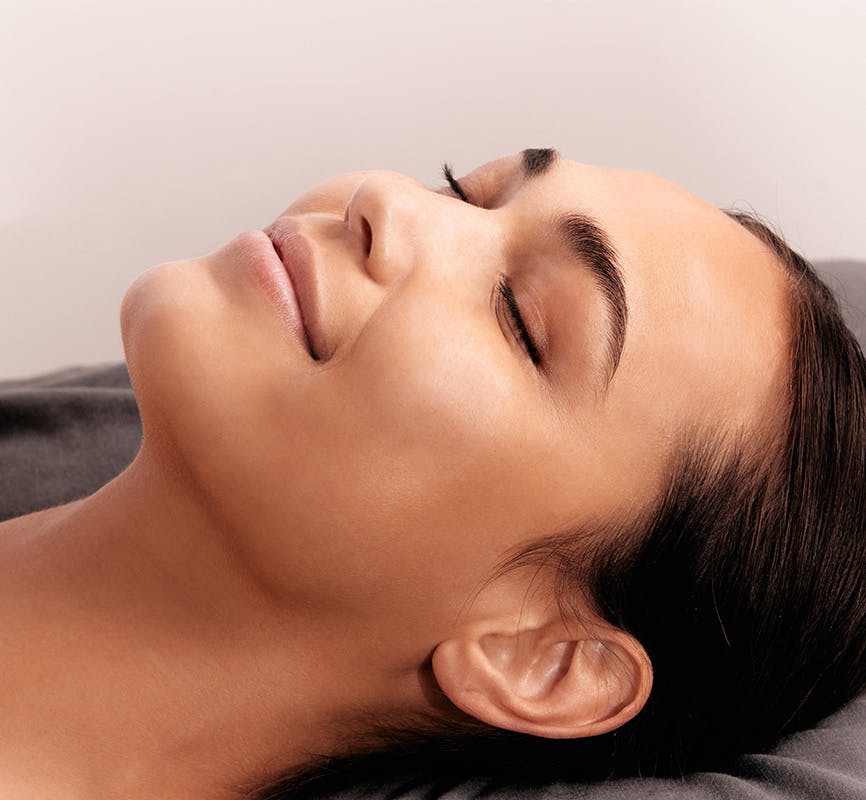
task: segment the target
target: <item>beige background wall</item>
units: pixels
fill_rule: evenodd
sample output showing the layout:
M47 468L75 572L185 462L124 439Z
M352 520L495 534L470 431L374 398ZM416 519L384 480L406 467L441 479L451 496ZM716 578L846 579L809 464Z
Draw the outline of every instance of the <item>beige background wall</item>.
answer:
M679 182L718 205L750 205L777 223L792 243L813 258L866 257L866 47L866 2L834 0L674 0L472 1L206 0L0 1L0 378L27 376L58 367L121 360L118 306L132 278L151 265L210 252L242 230L265 225L303 189L331 174L362 168L392 168L434 184L443 158L459 172L526 146L554 146L575 160L651 170Z

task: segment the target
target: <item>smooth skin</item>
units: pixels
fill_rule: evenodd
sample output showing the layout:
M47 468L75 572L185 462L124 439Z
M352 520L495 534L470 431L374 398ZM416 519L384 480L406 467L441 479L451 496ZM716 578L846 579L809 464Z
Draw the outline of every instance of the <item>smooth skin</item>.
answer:
M393 172L354 172L323 183L288 207L314 249L319 322L328 353L317 362L286 329L262 289L241 268L240 239L199 259L162 264L141 274L125 295L120 319L126 358L144 426L142 449L124 473L88 498L0 524L0 675L0 794L13 796L221 798L268 770L304 762L308 753L337 753L374 718L393 721L410 712L430 711L548 737L589 737L616 728L638 713L652 688L652 668L639 642L584 609L583 620L564 623L549 593L549 576L522 569L476 592L506 551L553 531L628 518L657 497L678 430L691 424L731 430L764 424L785 379L788 322L785 277L765 247L719 210L665 179L639 172L590 166L559 157L548 172L527 183L518 154L488 162L460 180L477 206ZM622 266L630 317L621 361L608 386L601 373L608 314L597 282L547 229L551 216L563 212L589 213L608 231ZM530 329L544 345L543 369L534 365L491 295L504 272Z

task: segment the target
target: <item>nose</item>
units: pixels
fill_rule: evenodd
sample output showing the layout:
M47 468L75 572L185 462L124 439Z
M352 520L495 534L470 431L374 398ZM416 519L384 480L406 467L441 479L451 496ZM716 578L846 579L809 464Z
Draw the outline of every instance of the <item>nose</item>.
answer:
M399 173L386 171L377 171L369 174L354 191L346 209L346 222L352 232L363 245L366 271L375 282L387 286L398 282L413 270L430 240L436 225L436 201L442 199L415 181Z

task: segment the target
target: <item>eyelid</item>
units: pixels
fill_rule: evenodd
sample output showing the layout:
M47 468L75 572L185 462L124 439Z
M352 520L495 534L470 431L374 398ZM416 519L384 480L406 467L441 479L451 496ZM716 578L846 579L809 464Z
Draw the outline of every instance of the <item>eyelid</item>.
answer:
M510 281L524 326L539 356L539 362L534 365L542 371L546 369L549 353L549 341L542 311L543 305L537 293L528 280L522 279L518 276Z
M505 317L505 323L508 327L509 336L513 338L520 349L529 359L536 366L542 362L534 341L532 341L532 335L528 330L510 282L505 275L500 275L494 290L496 294L496 311L499 318ZM499 312L504 304L505 308Z
M543 305L538 294L529 281L519 281L518 286L522 298L520 303L521 311L525 325L541 357L541 368L546 365L550 345L547 330L547 326L544 322Z
M534 306L531 315L527 315L522 302L518 300L513 285L513 279L501 272L493 288L491 299L495 314L501 325L507 326L506 338L514 340L515 344L532 364L534 369L545 373L546 363L546 335L537 333L544 330L544 326L536 324L535 320L537 316ZM527 319L532 320L527 324Z
M483 203L479 200L475 187L468 189L466 188L467 178L457 179L453 174L451 167L447 162L443 162L441 166L441 173L448 185L441 191L453 193L460 200L476 207L484 208Z

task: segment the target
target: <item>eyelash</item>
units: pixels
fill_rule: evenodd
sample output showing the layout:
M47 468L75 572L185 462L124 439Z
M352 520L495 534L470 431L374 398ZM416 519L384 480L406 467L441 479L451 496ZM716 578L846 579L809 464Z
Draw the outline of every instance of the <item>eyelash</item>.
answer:
M541 363L541 355L530 334L525 324L511 286L506 276L500 276L496 285L497 303L497 309L504 303L512 332L516 335L533 364L537 366ZM465 192L458 180L454 177L450 165L446 162L442 163L442 174L449 186L462 201L472 205L478 206Z

